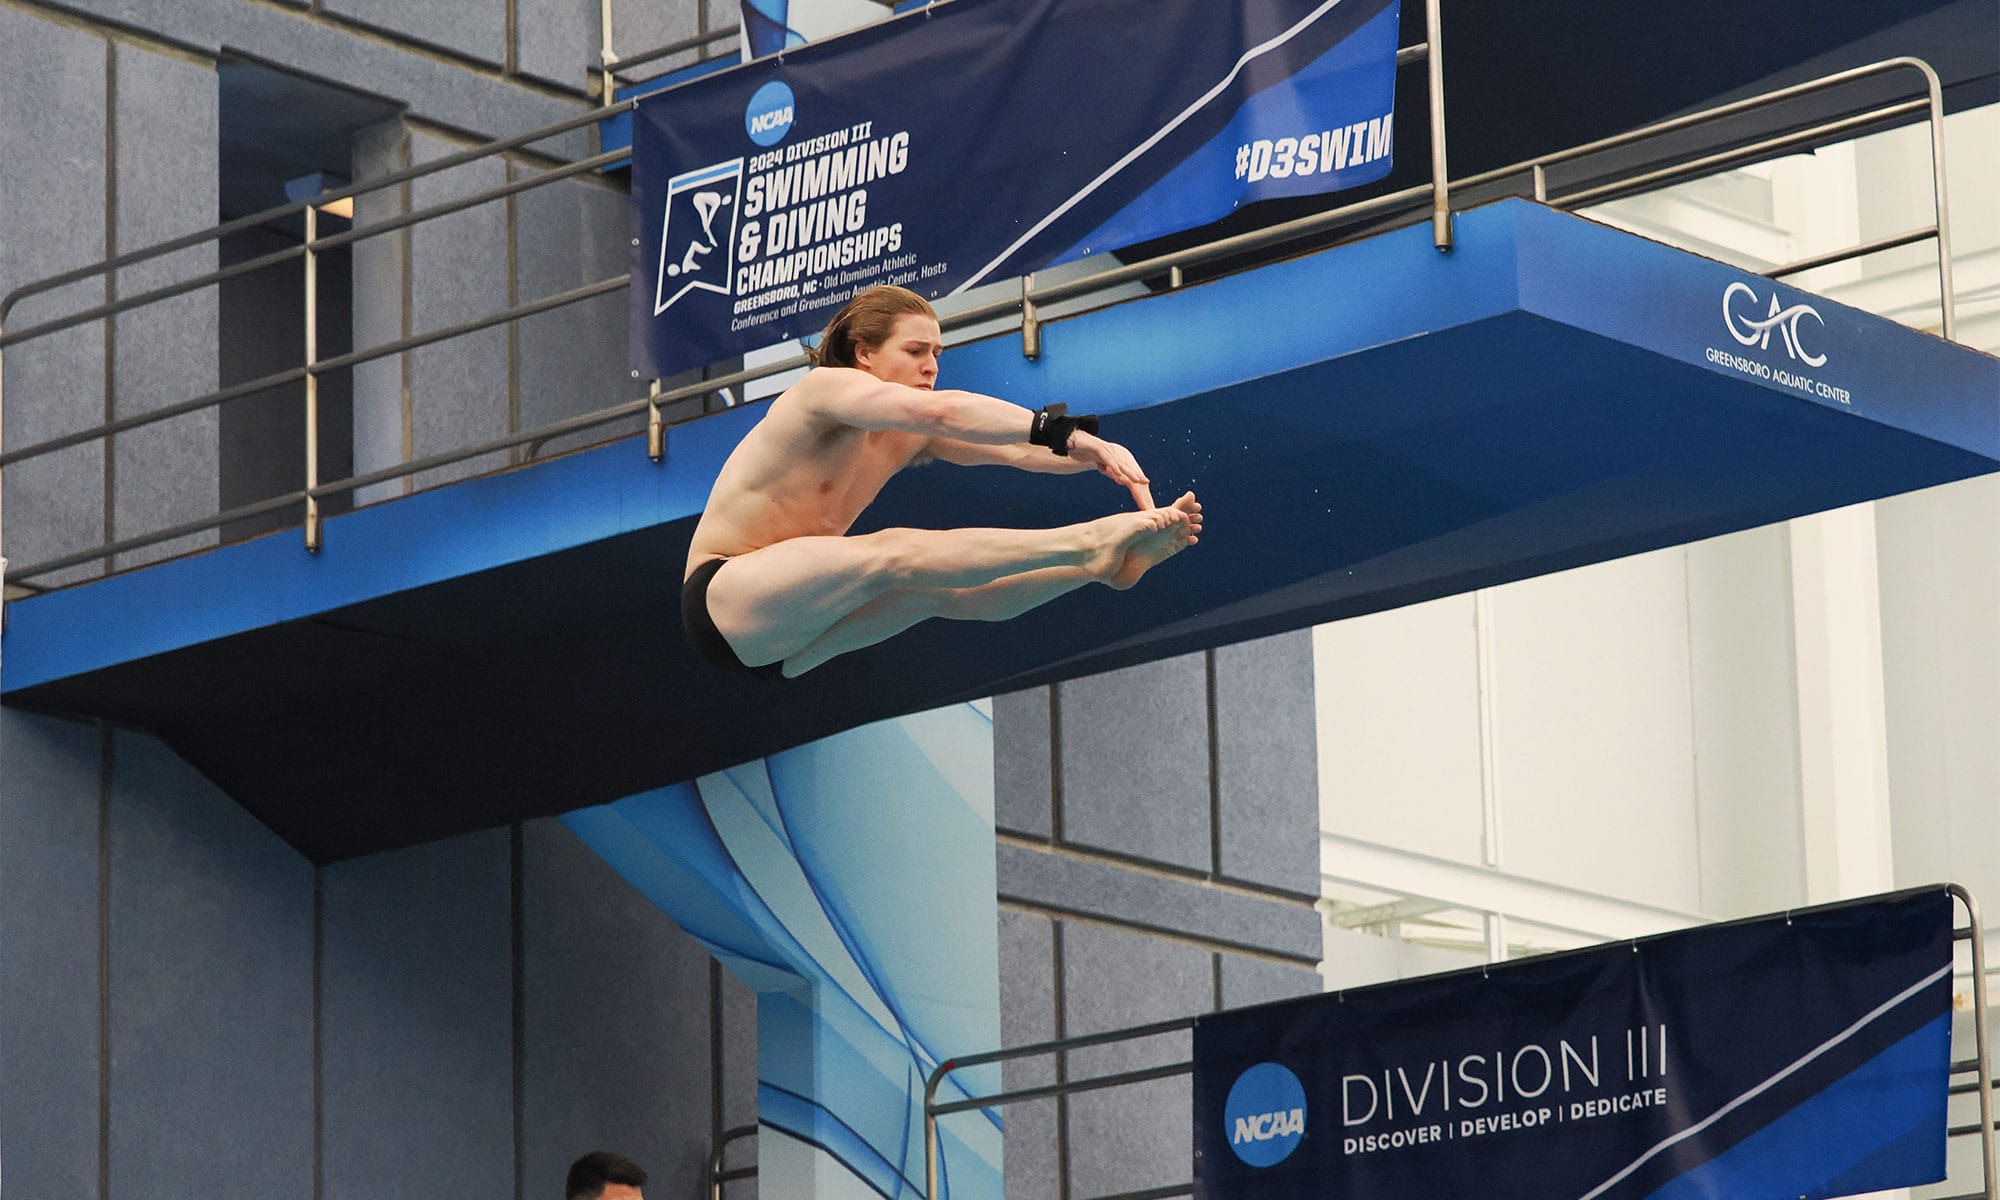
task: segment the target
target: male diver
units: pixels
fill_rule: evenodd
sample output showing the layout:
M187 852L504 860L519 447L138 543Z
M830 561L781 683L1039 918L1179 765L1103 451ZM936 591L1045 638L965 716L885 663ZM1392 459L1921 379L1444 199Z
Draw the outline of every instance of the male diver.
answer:
M876 644L928 618L993 621L1010 619L1092 581L1127 589L1154 566L1199 539L1202 509L1190 491L1168 506L1155 507L1146 477L1130 451L1097 435L1095 418L1069 415L1061 404L1034 413L1004 400L969 392L934 389L943 341L934 311L922 297L901 287L878 286L859 293L835 315L814 355L815 367L776 400L724 463L693 537L684 575L683 622L692 643L712 664L769 678L795 677L843 653ZM1055 529L893 529L849 537L846 532L896 471L931 459L962 465L998 464L1047 473L1099 472L1129 489L1140 510Z

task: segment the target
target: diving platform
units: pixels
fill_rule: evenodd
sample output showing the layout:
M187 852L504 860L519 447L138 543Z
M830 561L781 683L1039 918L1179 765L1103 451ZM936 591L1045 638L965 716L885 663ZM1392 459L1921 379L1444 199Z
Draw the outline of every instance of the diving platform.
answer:
M1207 508L1204 540L1126 593L1089 587L1007 625L934 622L783 684L718 672L697 659L679 631L678 594L687 544L717 469L760 410L753 404L669 428L662 464L629 439L332 517L317 555L284 532L12 602L0 651L0 693L7 704L149 728L305 855L324 862L609 802L887 718L1584 565L2000 469L2000 360L1745 272L1519 199L1458 214L1454 250L1438 254L1426 225L1044 324L1040 357L1025 359L1018 337L996 337L947 352L941 384L1105 414L1105 433L1134 449L1162 501L1193 488ZM1124 493L1102 479L932 465L903 473L858 526L1060 525L1116 510Z

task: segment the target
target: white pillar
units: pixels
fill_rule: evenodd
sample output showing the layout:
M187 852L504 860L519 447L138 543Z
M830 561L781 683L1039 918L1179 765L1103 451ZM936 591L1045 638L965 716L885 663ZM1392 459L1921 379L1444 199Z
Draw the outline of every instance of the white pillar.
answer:
M1873 506L1865 504L1792 521L1791 540L1803 830L1807 899L1814 904L1893 888L1879 587Z

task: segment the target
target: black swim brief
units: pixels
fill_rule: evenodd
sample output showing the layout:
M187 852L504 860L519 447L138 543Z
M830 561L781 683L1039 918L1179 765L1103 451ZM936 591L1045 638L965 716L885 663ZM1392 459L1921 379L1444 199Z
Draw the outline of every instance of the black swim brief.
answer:
M683 585L682 614L684 630L701 657L718 668L747 673L757 678L775 680L783 678L780 662L751 668L743 663L715 625L708 610L706 597L711 580L729 559L720 557L706 561L696 568Z

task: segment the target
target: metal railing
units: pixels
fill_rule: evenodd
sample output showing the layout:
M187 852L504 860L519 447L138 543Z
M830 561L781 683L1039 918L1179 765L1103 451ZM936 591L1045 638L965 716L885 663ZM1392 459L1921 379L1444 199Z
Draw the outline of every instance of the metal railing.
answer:
M730 1169L725 1167L727 1147L733 1142L756 1137L760 1128L756 1124L730 1128L723 1132L713 1147L706 1165L705 1179L710 1200L723 1200L724 1186L731 1182L757 1178L758 1172L756 1164Z
M925 1198L939 1200L940 1159L938 1122L941 1117L1192 1074L1195 1066L1191 1060L1073 1080L939 1103L936 1097L945 1080L960 1071L977 1066L1056 1055L1060 1064L1069 1051L1192 1030L1199 1018L1190 1017L1097 1034L1060 1039L948 1059L931 1072L924 1089L924 1128ZM1973 1075L1973 1079L1948 1086L1949 1095L1978 1094L1979 1121L1975 1124L1947 1126L1947 1138L1979 1135L1981 1148L1981 1186L1979 1191L1956 1194L1943 1200L2000 1200L2000 1172L1995 1159L1995 1123L1992 1110L1994 1083L1988 1039L1988 1001L1983 929L1977 902L1968 889L1952 883L1944 888L1962 906L1967 924L1953 928L1953 939L1970 943L1975 1057L1950 1063L1950 1076ZM1094 1197L1090 1200L1162 1200L1195 1195L1192 1182ZM1506 963L1469 970L1504 971Z
M677 54L703 49L717 42L737 37L741 33L738 25L721 26L701 33L669 42L653 49L622 57L613 50L612 0L600 0L600 24L603 44L600 53L600 64L592 78L602 105L617 103L616 93L620 82L633 82L623 78L623 73Z
M1895 58L1451 181L1445 147L1440 0L1426 0L1427 41L1398 50L1397 65L1426 62L1430 101L1431 181L1235 236L1041 287L1023 276L1018 294L949 313L940 324L953 333L999 319L1019 320L1025 353L1039 348L1039 307L1143 281L1179 287L1184 269L1254 252L1272 258L1320 246L1373 221L1366 233L1428 215L1439 251L1452 248L1451 197L1524 178L1537 199L1565 208L1720 170L1788 149L1898 120L1929 107L1937 220L1926 228L1767 271L1776 277L1930 238L1937 239L1944 334L1952 337L1954 306L1944 190L1943 101L1938 75L1918 58ZM0 299L0 401L4 401L5 351L26 342L185 294L294 259L306 261L306 309L316 308L316 255L598 169L626 156L623 150L592 155L499 185L327 236L317 233L316 209L529 146L637 107L637 98L598 107L554 124L114 257L17 288ZM277 511L299 509L308 551L322 544L321 501L517 447L538 447L553 438L595 430L646 413L648 455L658 462L664 455L665 406L806 367L802 354L672 389L654 385L647 397L329 482L320 479L315 381L327 374L624 290L631 280L627 273L465 321L329 358L319 358L310 324L302 365L0 453L0 475L8 466L304 380L308 392L305 487L200 518L12 568L11 581L30 579ZM1787 135L1558 196L1549 195L1548 168L1881 75L1909 70L1923 76L1926 99L1869 104ZM306 242L10 332L6 324L20 301L293 216L307 220ZM677 42L653 54L688 48Z

